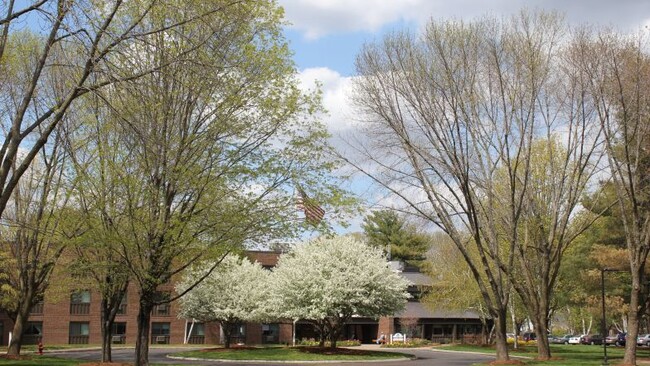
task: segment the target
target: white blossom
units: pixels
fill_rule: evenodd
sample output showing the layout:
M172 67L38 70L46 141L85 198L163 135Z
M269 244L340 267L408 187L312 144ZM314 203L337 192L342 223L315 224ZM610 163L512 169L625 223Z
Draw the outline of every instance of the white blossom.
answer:
M268 278L270 273L257 262L252 263L248 260L229 254L206 279L180 299L181 310L178 317L192 318L202 321L234 322L255 321L262 319L264 315L261 307L268 295ZM205 274L211 264L202 267L190 270L176 286L177 292L182 292L199 277Z
M318 239L297 247L293 252L281 256L272 276L271 304L278 317L293 319L305 319L317 321L329 318L344 320L354 315L370 317L377 317L390 315L402 309L409 296L407 290L409 282L390 269L387 262L380 249L373 248L350 237L338 237L330 239Z

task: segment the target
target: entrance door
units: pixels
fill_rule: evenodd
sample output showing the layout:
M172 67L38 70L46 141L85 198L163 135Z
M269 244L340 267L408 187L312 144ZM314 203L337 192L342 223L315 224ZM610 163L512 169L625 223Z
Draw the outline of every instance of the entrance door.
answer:
M378 324L363 324L365 325L361 325L361 334L358 335L358 338L362 343L367 344L371 344L373 340L377 338L378 334Z

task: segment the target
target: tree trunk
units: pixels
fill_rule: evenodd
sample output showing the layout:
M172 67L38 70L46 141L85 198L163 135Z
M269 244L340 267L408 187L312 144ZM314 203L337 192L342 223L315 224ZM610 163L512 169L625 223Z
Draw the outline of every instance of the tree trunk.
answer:
M327 338L328 332L327 334L326 328L324 324L324 320L319 322L315 322L313 323L317 330L319 337L319 347L323 348L325 345Z
M21 300L18 311L16 315L12 332L12 339L7 351L7 355L16 356L20 355L22 345L23 333L32 307L33 293L28 291L25 295L21 294Z
M15 321L12 332L12 339L7 351L7 355L16 356L20 355L21 348L22 344L22 339L24 328L28 318L21 310L17 315Z
M116 290L109 297L104 293L101 303L101 312L100 317L102 341L102 362L112 362L112 330L118 310L119 310L122 300L126 294L128 286L128 281L126 281ZM106 281L109 282L113 280L107 275Z
M112 321L109 326L108 321L101 321L102 345L102 362L108 363L112 362L112 356L111 351L112 353L111 343L112 335L110 330L112 326Z
M330 344L330 348L334 350L337 346L337 342L339 337L342 330L342 326L338 323L334 324L336 325L333 325L329 332Z
M513 347L516 351L518 348L518 340L519 334L517 321L515 311L514 301L513 300L511 296L511 300L509 304L509 309L511 316L511 322L512 320L514 338Z
M102 342L102 362L112 362L112 328L114 323L116 312L109 306L109 302L105 299L102 299L101 304L101 311L100 318Z
M151 312L153 308L152 302L147 300L147 297L141 294L140 307L137 318L138 325L135 352L135 366L148 366L148 356L149 344L150 324Z
M549 360L551 357L551 353L548 339L547 334L548 334L547 317L540 313L532 317L533 327L534 325L537 341L538 354L537 359L540 360Z
M624 365L636 365L636 352L637 346L636 341L639 331L639 319L640 303L642 291L641 286L641 275L634 269L631 270L632 284L632 288L630 292L630 299L628 315L628 326L626 346L623 362ZM644 271L643 265L641 271Z
M508 349L507 350L506 323L507 312L505 308L499 310L499 314L494 318L495 326L495 338L496 360L499 361L505 361L509 360Z
M229 349L231 346L231 337L233 329L233 325L229 322L222 322L221 325L224 335L224 341L223 339L224 348Z

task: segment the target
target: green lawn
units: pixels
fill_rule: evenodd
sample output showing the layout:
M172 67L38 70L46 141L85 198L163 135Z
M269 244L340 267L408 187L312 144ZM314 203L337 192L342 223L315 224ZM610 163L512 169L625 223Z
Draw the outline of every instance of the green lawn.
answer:
M551 349L553 360L545 361L538 361L534 360L537 354L536 346L530 346L520 347L518 351L511 350L510 356L518 356L531 357L528 359L521 359L526 365L565 366L574 366L601 365L603 358L603 346L578 345L551 345ZM456 346L440 346L439 349L476 352L493 354L496 352L492 348L488 347L461 345ZM622 362L624 351L624 347L607 347L607 353L610 364L616 364ZM647 348L638 348L637 353L637 358L646 359L650 358L650 350Z
M208 359L247 360L291 361L321 361L354 360L373 360L403 358L408 356L400 353L373 351L368 351L337 348L335 352L331 352L329 348L321 349L314 347L287 347L279 348L261 348L239 349L219 349L183 352L174 354L173 356Z
M78 365L82 363L88 363L88 361L72 360L46 356L37 356L35 355L30 357L30 359L22 360L11 360L0 358L0 366L41 366L45 365L52 366L74 366Z
M54 357L44 356L38 356L34 355L28 360L9 360L0 358L0 366L45 366L43 365L52 366L76 366L84 363L88 363L91 361L84 360L80 360L66 359ZM162 365L156 364L151 365L154 366L174 366L174 365L166 364ZM177 366L187 366L185 365L175 365Z

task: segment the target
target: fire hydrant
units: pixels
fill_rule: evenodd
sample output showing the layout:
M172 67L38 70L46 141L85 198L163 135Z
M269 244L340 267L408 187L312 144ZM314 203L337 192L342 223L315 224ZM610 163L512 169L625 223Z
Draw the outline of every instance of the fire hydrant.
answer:
M43 355L44 346L43 345L42 340L39 340L38 345L38 353L39 355Z

